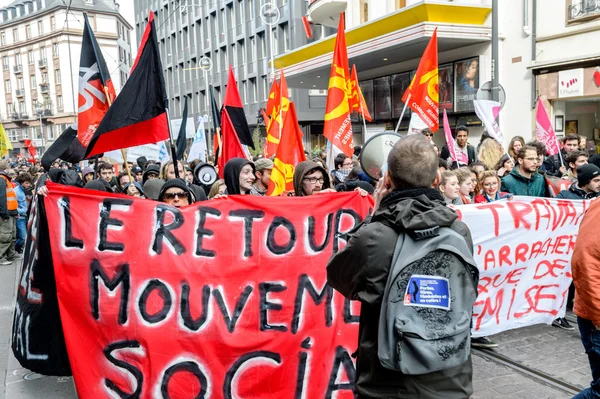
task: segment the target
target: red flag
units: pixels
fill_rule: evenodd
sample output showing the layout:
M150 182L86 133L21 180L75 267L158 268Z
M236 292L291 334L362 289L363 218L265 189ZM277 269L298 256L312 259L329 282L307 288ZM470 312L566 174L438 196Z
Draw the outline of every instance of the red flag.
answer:
M36 150L35 146L32 145L30 139L25 139L24 142L24 144L26 147L30 156L29 158L29 162L34 163L35 163Z
M364 119L370 122L372 121L367 105L359 85L359 82L355 65L353 65L351 75L350 84L349 86L351 90L351 107L353 112L357 112L362 115Z
M219 174L223 178L224 168L227 161L233 158L247 158L233 123L228 112L227 107L223 107L221 117L221 146L218 160Z
M266 106L266 114L270 116L272 115L278 105L280 101L279 97L280 93L280 90L279 85L276 79L274 79L269 94Z
M302 21L305 32L307 39L312 39L313 37L311 26L307 16L303 16L302 19Z
M409 86L403 96L402 101L408 105L425 123L433 132L437 131L439 127L438 104L438 62L437 39L437 28L436 28L424 52L415 75Z
M225 96L223 103L223 109L227 109L228 116L241 143L254 149L254 144L244 111L241 99L233 71L232 67L230 66L227 86Z
M344 28L344 14L340 12L340 18L330 74L323 134L331 143L348 156L353 156L353 143L352 130L350 116L351 112L347 89L349 78L349 72L347 52Z
M289 108L289 96L287 83L282 69L281 73L279 87L279 102L274 109L276 118L272 119L267 130L266 147L265 156L268 157L275 155L277 148L279 144L283 121L285 120L287 112Z
M149 20L144 33L135 63L130 76L121 92L106 113L88 146L85 157L89 158L104 152L168 140L169 134L166 110L168 99L163 76L158 46L153 12L150 12Z
M289 109L286 113L285 120L283 124L281 138L274 161L274 167L271 173L267 194L270 196L276 196L288 191L294 191L293 179L295 168L298 163L306 160L302 139L302 134L298 122L294 104L290 101Z

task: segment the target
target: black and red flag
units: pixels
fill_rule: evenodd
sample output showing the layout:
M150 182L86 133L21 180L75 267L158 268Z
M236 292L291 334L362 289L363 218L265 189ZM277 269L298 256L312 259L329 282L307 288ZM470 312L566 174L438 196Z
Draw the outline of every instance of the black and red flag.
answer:
M232 123L239 140L242 144L255 149L251 133L247 121L233 71L231 65L229 69L228 81L224 100L223 107L227 112L228 116Z
M88 146L85 157L89 158L104 152L163 141L169 139L169 130L166 112L168 105L168 99L163 76L154 20L154 13L150 12L149 18L130 76L118 97L114 101L102 120Z
M87 13L84 13L84 26L80 59L79 76L78 119L77 136L82 146L87 147L100 123L116 96L109 72L97 41L88 20Z

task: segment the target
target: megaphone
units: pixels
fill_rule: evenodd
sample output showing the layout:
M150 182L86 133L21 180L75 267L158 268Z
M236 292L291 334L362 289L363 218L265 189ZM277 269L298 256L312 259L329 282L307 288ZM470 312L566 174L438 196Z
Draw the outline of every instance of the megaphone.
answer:
M201 186L206 191L204 192L209 193L210 189L215 182L219 179L217 172L213 165L206 163L199 163L194 169L193 174L194 180L194 184Z
M364 172L370 177L375 180L379 180L384 174L387 169L387 162L388 156L394 146L402 137L401 135L393 132L384 132L373 135L363 146L360 156L360 165Z

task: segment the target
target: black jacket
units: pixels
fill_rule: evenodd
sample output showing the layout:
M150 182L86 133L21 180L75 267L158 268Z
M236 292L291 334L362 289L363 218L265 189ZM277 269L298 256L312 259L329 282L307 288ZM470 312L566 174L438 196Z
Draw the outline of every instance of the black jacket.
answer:
M328 283L346 297L361 302L360 324L355 388L359 398L404 398L427 399L431 398L458 399L468 398L472 393L472 368L471 359L458 367L423 375L407 375L384 368L378 359L378 327L382 296L385 288L398 235L400 231L427 229L436 226L451 227L466 239L472 249L472 240L468 227L458 219L457 214L445 205L444 199L438 191L433 189L414 189L393 192L384 199L372 218L368 218L350 233L347 246L331 258L327 267Z
M555 198L561 199L578 200L592 199L598 196L598 193L587 193L579 187L577 181L570 186L568 190L564 190L559 193Z
M561 164L559 154L554 155L549 157L546 157L543 163L544 168L547 174L553 176L560 177L563 175L560 171ZM567 154L564 149L560 149L563 161L562 164L568 171L569 166L566 160Z
M468 161L468 165L470 165L474 162L477 161L477 156L475 150L475 148L469 144L467 144ZM440 158L444 160L448 160L451 156L447 145L445 145L442 149L440 153Z

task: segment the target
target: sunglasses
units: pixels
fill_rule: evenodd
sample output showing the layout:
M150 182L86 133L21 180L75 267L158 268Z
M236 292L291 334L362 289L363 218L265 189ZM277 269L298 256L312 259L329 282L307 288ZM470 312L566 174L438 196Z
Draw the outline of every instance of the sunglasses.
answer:
M187 195L185 192L181 191L182 192L169 193L165 193L163 196L164 199L171 200L175 199L175 197L181 198L180 199L185 197L187 200Z

